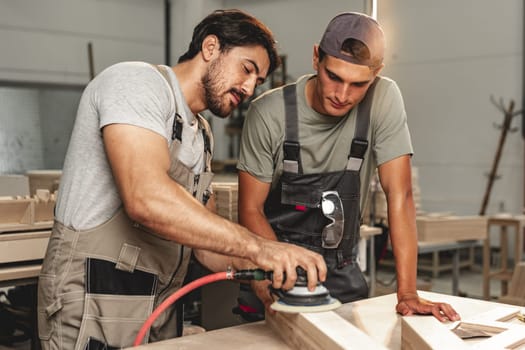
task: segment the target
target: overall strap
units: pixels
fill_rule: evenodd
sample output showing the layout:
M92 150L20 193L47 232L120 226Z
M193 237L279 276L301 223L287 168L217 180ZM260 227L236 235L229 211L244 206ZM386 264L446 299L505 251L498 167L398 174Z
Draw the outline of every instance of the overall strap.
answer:
M359 171L368 147L368 132L370 121L370 113L375 87L380 78L376 77L374 81L370 86L365 96L358 106L356 123L356 127L350 150L350 156L349 154L346 170Z
M174 120L172 128L172 134L171 139L174 140L182 141L182 132L183 126L182 117L178 113L178 107L177 102L175 97L175 93L168 73L163 66L155 65L151 65L158 70L160 74L164 77L168 84L171 90L175 103L175 107L176 111Z
M202 131L204 146L204 150L206 158L205 163L205 171L211 171L211 164L213 155L214 143L213 133L212 132L209 124L205 118L199 114L197 114L196 117L199 123L199 127Z
M285 106L285 137L283 147L284 152L283 167L284 171L297 174L302 173L302 166L300 156L300 145L298 139L298 118L296 98L296 84L291 84L284 87L283 90Z

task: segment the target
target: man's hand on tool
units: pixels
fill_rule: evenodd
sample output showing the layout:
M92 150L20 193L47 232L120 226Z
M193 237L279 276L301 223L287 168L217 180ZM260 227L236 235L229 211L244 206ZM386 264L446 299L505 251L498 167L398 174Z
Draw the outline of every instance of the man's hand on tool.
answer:
M453 321L460 320L460 316L454 309L452 306L446 303L436 302L432 302L425 299L421 298L416 294L410 294L399 298L396 310L401 315L405 316L417 314L433 314L439 321L443 322L448 320Z
M319 254L296 245L261 239L260 251L251 259L256 265L265 270L269 271L273 271L273 279L272 284L274 288L288 290L294 287L297 276L296 267L300 266L307 272L308 286L308 290L314 291L318 281L324 282L326 278L327 268L323 257ZM284 281L284 274L286 274L286 278Z

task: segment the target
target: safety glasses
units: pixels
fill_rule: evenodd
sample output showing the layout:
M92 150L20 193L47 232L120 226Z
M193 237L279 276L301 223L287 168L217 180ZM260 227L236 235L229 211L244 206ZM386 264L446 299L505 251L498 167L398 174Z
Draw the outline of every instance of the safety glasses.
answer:
M337 191L323 191L320 204L323 215L327 218L331 220L331 222L323 228L322 235L322 247L328 249L333 249L338 247L343 237L344 229L344 214L342 202Z

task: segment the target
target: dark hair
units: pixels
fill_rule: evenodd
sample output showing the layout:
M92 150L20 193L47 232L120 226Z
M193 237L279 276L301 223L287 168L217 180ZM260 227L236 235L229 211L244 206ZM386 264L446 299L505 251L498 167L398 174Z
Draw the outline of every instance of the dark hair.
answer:
M341 46L341 51L351 56L359 61L365 61L370 59L370 52L367 46L361 41L357 39L350 38L345 40ZM326 54L320 47L319 50L319 61L322 61Z
M209 35L215 35L219 38L221 52L226 52L234 47L245 46L260 45L265 48L269 56L270 64L268 75L272 73L280 64L280 60L275 45L275 41L272 33L269 28L256 18L244 12L234 9L229 10L216 10L201 21L194 29L191 43L189 45L187 52L180 56L178 62L183 62L191 59L200 52L203 40Z

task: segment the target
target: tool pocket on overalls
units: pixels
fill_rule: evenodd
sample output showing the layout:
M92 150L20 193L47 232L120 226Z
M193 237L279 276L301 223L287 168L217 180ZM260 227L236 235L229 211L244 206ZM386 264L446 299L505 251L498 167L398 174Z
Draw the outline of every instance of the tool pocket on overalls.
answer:
M39 338L43 341L48 341L51 337L54 327L54 322L52 318L58 309L58 308L52 312L49 312L50 308L56 301L53 300L56 293L54 288L56 276L43 275L39 277L38 289L39 287L38 298L37 318L38 328L38 332Z
M56 224L48 243L46 254L46 258L43 263L39 276L38 287L37 316L38 332L39 338L43 341L49 341L55 328L54 316L61 308L61 300L57 297L58 293L58 280L62 270L65 266L67 257L64 257L62 253L63 238L63 234L60 228Z
M291 174L286 174L283 178L281 194L281 207L277 216L269 222L275 226L277 234L280 240L293 243L298 244L310 249L319 250L321 246L321 236L322 228L330 222L322 213L320 208L320 204L322 189L315 183L304 176L299 179L297 175Z
M86 288L84 311L76 347L76 349L85 349L87 345L94 343L102 343L108 346L117 348L131 346L142 325L153 310L155 294L158 282L158 275L134 268L133 272L117 269L115 262L92 258L86 258Z

